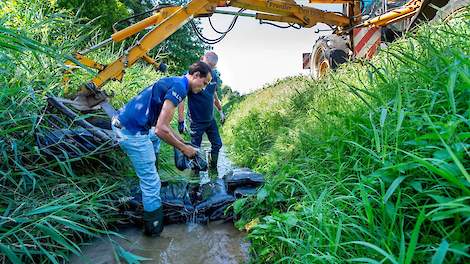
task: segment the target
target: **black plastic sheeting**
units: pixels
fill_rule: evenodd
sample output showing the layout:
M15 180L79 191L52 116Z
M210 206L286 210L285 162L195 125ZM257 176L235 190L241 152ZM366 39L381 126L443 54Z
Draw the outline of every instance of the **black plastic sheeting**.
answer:
M207 223L211 221L223 220L227 221L232 219L233 215L232 211L226 209L238 198L247 197L256 193L257 188L264 183L264 179L262 175L251 171L248 169L234 169L222 178L217 179L202 185L185 182L172 183L162 182L162 187L160 193L163 206L165 224L184 223L188 222L201 223ZM131 196L121 202L120 212L127 222L141 223L141 217L143 211L141 193L139 187L135 181L134 186L131 190Z
M66 99L54 97L47 97L48 103L40 117L37 120L34 133L36 145L43 155L54 157L60 160L65 160L69 158L74 158L87 156L106 152L119 146L114 139L110 119L101 111L92 111L85 113L75 111L70 107L71 101Z

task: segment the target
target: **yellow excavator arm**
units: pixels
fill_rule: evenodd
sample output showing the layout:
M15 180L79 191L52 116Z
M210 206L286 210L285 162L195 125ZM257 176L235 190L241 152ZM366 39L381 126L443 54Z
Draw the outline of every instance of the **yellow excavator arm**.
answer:
M101 103L106 103L107 95L100 89L110 80L122 80L126 68L130 67L141 58L157 67L161 65L146 54L150 50L161 43L189 21L196 17L206 17L216 13L230 14L232 12L217 10L224 7L236 7L260 12L250 15L256 19L293 24L308 28L314 26L318 23L324 23L336 27L336 34L348 34L354 27L367 27L386 24L414 15L420 7L424 0L412 0L399 9L365 21L361 21L360 0L310 0L310 3L346 4L349 11L344 14L332 12L326 12L316 8L299 5L293 0L234 0L230 1L212 0L193 0L182 6L165 6L158 8L153 15L113 34L110 38L84 51L75 54L75 58L84 65L99 70L98 74L91 80L82 86L73 104L76 108L82 110L92 108ZM108 65L103 65L88 58L84 55L112 42L119 42L150 27L154 27L148 32L133 46L126 50L122 56ZM71 62L65 63L73 68L77 66Z

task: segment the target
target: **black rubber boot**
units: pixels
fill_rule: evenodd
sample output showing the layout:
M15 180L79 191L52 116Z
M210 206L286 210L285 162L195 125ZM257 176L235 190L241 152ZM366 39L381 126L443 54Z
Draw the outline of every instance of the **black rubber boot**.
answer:
M210 158L210 162L209 167L210 169L215 170L217 169L218 157L218 153L214 154L215 153L211 153Z
M145 210L143 214L144 226L144 234L148 236L158 236L163 230L164 225L163 224L164 216L162 207L161 207L151 212L146 212Z

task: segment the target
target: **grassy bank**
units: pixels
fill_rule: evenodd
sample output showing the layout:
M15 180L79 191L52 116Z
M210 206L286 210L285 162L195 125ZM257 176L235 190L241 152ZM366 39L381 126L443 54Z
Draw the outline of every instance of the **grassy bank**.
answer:
M240 165L252 167L266 175L267 183L254 198L238 200L234 207L242 215L238 225L252 227L249 233L254 262L267 263L338 263L349 262L372 263L465 263L470 261L470 154L470 14L468 10L448 22L423 27L383 50L370 62L357 62L342 66L335 74L328 75L322 81L313 81L306 77L296 77L284 80L248 96L235 107L224 127L225 143L230 146L233 159Z
M79 245L93 236L111 234L110 225L116 221L118 200L127 193L129 177L134 178L134 173L124 153L118 149L96 155L62 160L46 157L36 146L34 136L39 120L47 117L44 111L46 95L63 96L65 88L62 83L65 60L71 58L67 56L83 45L83 41L98 42L99 38L92 24L87 24L75 17L49 10L49 3L45 1L9 1L0 3L0 154L1 158L0 171L0 263L63 263L67 261L69 254L81 254ZM117 93L112 102L116 107L120 107L131 97L161 76L149 66L136 65L127 70L123 83L112 83L106 89ZM123 48L118 45L104 49L92 56L101 62L108 62ZM90 78L90 73L80 69L72 78L69 93L73 93L73 89ZM138 258L124 251L116 244L116 256L131 262ZM163 158L170 162L170 148L165 148ZM173 167L168 164L163 164L170 176Z

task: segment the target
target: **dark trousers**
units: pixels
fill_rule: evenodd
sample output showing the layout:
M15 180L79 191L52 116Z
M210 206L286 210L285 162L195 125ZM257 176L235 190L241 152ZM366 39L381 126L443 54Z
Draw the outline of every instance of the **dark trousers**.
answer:
M202 138L203 134L206 133L211 144L211 155L218 154L221 147L222 147L222 143L217 124L214 118L211 122L200 122L202 123L192 122L190 123L190 127L191 143L199 147L201 146Z

